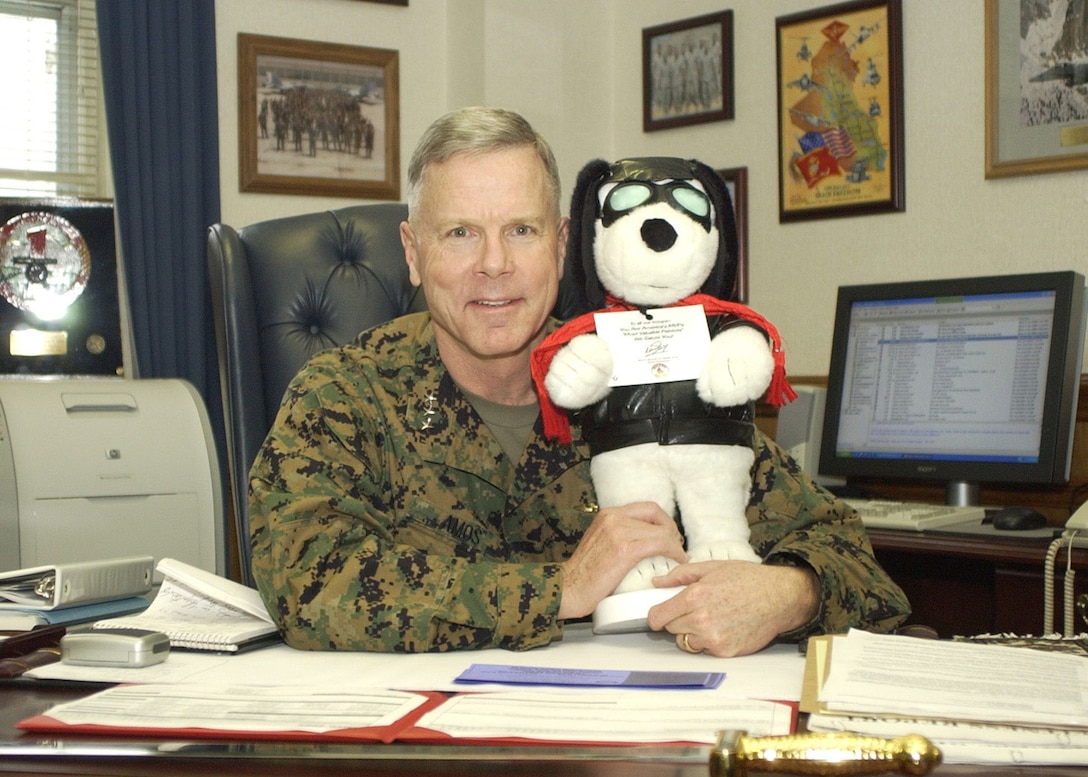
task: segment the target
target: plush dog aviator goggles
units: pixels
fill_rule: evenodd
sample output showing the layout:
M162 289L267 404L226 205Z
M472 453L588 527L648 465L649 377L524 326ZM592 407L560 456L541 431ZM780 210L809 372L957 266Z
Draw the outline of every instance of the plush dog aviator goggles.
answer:
M602 225L606 227L638 207L658 202L665 202L675 209L687 215L709 231L711 226L711 206L709 198L703 193L685 181L674 181L663 183L644 181L627 181L618 184L607 194L602 211Z

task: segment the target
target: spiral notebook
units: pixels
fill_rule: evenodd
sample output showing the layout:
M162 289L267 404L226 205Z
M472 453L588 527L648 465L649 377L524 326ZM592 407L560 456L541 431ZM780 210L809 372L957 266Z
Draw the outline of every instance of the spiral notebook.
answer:
M163 632L169 637L172 649L177 648L227 653L234 653L280 641L280 636L257 591L235 582L173 559L164 558L155 566L165 579L150 606L143 613L97 621L91 628L136 628Z

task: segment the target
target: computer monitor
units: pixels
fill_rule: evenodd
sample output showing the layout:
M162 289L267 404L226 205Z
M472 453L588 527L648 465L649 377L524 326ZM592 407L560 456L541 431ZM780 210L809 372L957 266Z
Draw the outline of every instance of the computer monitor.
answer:
M978 504L980 483L1060 484L1068 481L1085 331L1085 279L1072 271L844 286L838 291L820 458L820 474L851 477L935 480L945 482L947 504Z

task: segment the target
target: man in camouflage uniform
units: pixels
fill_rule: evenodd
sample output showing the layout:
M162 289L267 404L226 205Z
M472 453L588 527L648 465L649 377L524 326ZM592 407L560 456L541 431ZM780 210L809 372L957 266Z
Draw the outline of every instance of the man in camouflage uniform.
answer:
M431 312L405 317L362 333L355 343L317 355L295 378L250 476L253 571L259 590L291 645L303 649L427 651L490 647L528 649L560 637L563 621L586 617L640 559L660 554L682 563L656 582L688 588L650 611L650 627L671 632L681 648L723 656L754 652L772 641L857 627L890 631L910 612L904 596L878 565L857 515L817 486L771 442L757 433L753 491L748 513L754 546L765 564L719 560L687 564L677 523L653 503L595 510L587 450L576 432L573 447L544 440L529 368L530 353L557 323L549 319L562 269L568 221L560 215L558 170L547 144L518 115L494 109L466 109L443 117L427 131L409 165L409 219L400 228L413 283L421 284Z

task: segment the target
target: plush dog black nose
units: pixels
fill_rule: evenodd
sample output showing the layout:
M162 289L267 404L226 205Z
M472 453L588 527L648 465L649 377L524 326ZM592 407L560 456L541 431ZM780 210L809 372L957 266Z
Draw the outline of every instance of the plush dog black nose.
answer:
M663 252L672 247L677 238L677 233L669 222L663 219L647 219L641 227L641 235L646 245L656 252Z

